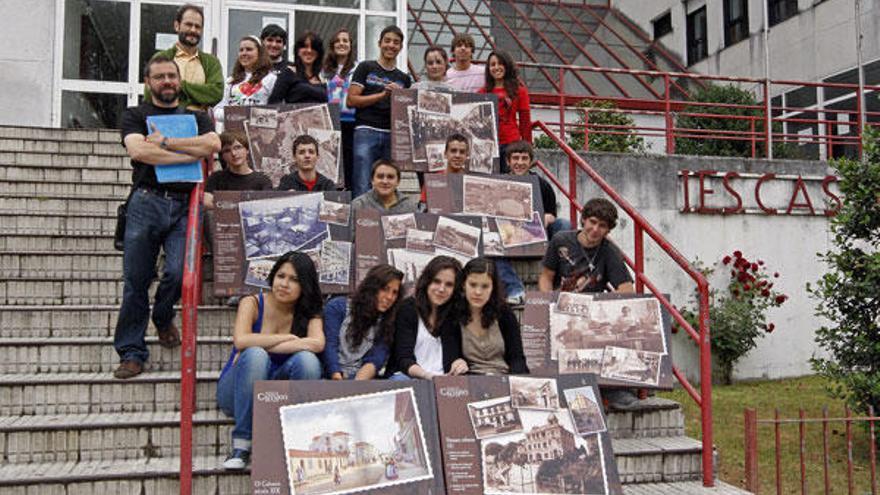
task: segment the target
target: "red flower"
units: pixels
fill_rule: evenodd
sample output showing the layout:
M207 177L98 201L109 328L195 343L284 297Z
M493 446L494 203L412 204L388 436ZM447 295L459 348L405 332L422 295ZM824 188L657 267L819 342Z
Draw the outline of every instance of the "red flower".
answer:
M726 256L722 259L722 263L725 265L727 265L730 263L731 259L731 257L730 256Z
M731 270L731 277L736 277L737 274L735 270Z
M748 280L748 275L745 273L740 273L737 278L737 280L741 283L746 283Z
M733 253L734 257L737 258L741 258L742 256L742 252L739 250L735 250Z
M780 304L784 303L787 299L787 296L783 295L777 295L775 299L776 304Z
M744 284L743 288L745 291L749 291L751 290L751 286L748 284Z
M766 330L768 333L772 333L775 328L775 324L771 323L766 326Z
M773 275L774 278L779 278L779 276L780 276L778 272L775 272Z
M767 289L763 289L761 292L761 295L764 297L769 297L770 293L771 292Z
M758 284L759 287L763 287L769 283L765 280L761 280Z
M764 261L762 260L758 260L758 262L757 262L759 266L763 266L764 265Z
M758 270L759 265L756 263L752 263L751 266L752 271L757 272Z
M733 296L736 298L738 298L740 294L739 290L735 289L732 292Z
M767 286L768 289L772 288L774 284L773 283L769 283Z

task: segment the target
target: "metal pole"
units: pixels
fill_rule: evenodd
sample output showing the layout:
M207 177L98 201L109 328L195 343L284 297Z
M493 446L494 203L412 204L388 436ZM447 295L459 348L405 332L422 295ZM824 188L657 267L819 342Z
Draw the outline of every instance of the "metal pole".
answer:
M762 4L763 8L763 34L764 56L764 67L765 89L764 94L766 137L766 155L767 159L772 160L773 156L772 145L772 128L771 107L769 91L770 87L770 62L769 39L769 13L768 0L763 0Z
M858 93L857 97L858 115L858 131L857 136L859 136L859 154L861 157L861 139L863 128L867 123L865 113L864 88L864 71L862 59L862 38L861 15L861 0L855 0L855 22L857 61L858 75Z

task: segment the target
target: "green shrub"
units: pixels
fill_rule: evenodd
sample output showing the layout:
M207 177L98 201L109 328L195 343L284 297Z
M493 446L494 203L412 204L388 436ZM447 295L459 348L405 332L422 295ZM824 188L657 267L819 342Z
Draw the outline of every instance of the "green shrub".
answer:
M636 134L634 129L635 123L630 116L618 110L615 104L609 101L599 101L583 100L576 107L580 108L589 109L586 113L588 117L590 130L589 137L589 151L628 153L640 153L645 151L644 139ZM582 150L584 146L584 136L583 127L585 123L584 112L580 112L576 125L577 131L570 133L566 143L576 151ZM558 149L556 142L546 135L541 135L534 139L533 146L537 149ZM605 127L603 126L623 126L621 127ZM605 131L615 133L610 134Z

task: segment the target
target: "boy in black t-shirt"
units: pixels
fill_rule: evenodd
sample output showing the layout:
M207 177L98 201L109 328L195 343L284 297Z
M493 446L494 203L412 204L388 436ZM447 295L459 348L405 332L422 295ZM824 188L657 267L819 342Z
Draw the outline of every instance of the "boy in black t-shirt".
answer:
M530 143L520 140L507 145L505 153L510 175L533 175L538 178L541 197L544 209L544 225L547 232L548 240L552 240L555 233L571 229L571 224L568 220L557 217L558 211L556 196L552 186L547 180L531 171L534 161L534 152Z
M260 172L254 171L249 165L249 144L246 138L242 133L234 131L227 131L220 135L221 144L220 159L224 165L224 169L211 175L206 182L205 190L204 203L207 208L213 208L213 191L249 191L272 190L272 183L268 176Z
M316 139L309 135L301 135L294 139L292 146L293 150L294 168L290 173L281 178L277 190L281 191L288 190L307 192L326 191L336 191L336 186L333 181L316 171L316 167L318 159L319 145Z
M379 159L390 159L391 91L395 89L409 88L411 84L410 76L396 68L396 59L402 47L404 36L399 27L391 25L382 30L379 41L379 56L377 60L366 61L358 65L353 75L347 99L347 106L356 109L353 148L352 199L356 198L370 189L370 175L372 164Z
M634 289L631 277L616 246L606 239L607 234L615 227L617 219L617 211L613 204L606 199L594 198L585 203L582 213L581 230L561 232L553 237L542 262L542 270L538 282L539 290L547 292L556 289L571 292L603 292L611 290L622 293L633 293Z

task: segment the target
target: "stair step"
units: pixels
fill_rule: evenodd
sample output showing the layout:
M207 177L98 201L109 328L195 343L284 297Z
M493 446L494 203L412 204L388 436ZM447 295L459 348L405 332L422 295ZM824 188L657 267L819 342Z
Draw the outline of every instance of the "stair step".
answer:
M57 166L53 167L38 165L18 165L4 164L0 169L0 180L11 181L43 181L55 183L70 182L95 183L105 183L123 185L131 185L131 169L130 164L125 167L119 164L112 164L102 161L103 166L93 166L89 167L79 166Z
M77 198L112 198L123 200L128 196L130 185L123 183L89 182L59 182L40 180L36 181L14 180L5 179L1 196L18 197L26 196L35 197L59 196Z
M747 495L751 493L723 482L716 480L714 488L707 488L703 486L701 481L689 481L669 483L659 483L627 484L623 485L623 493L626 495Z
M0 373L6 374L21 373L110 373L118 367L119 359L115 351L112 337L82 337L75 339L46 338L42 339L0 339ZM215 371L221 369L227 360L232 344L232 337L199 337L198 342L197 371ZM146 365L147 372L162 371L179 371L181 367L180 348L166 349L158 345L158 337L147 337L147 347L150 353L150 358Z
M42 306L0 306L0 336L20 339L54 337L52 338L109 337L113 336L119 309L119 305L87 305L75 306L46 305ZM231 335L236 308L225 306L200 306L198 313L199 337L225 337ZM155 330L151 322L146 335L155 335ZM175 323L181 328L179 308Z
M34 214L29 212L9 213L0 212L0 235L54 235L58 236L77 235L89 235L112 236L115 230L116 217L115 212L111 215L106 213L100 214L69 214L64 216L41 214Z
M96 150L91 153L66 153L62 154L27 152L12 152L0 151L0 165L9 166L59 168L74 168L78 167L88 169L126 170L130 170L130 157L126 154L125 149L120 146L109 144L94 144Z
M612 441L621 483L670 482L696 480L701 478L701 458L702 446L700 442L692 438L681 436L668 437L617 439Z
M0 213L13 214L23 213L49 215L60 215L115 216L117 208L124 198L79 198L58 195L50 197L36 197L22 196L18 197L0 196Z
M84 278L93 279L117 279L121 276L122 268L122 252L110 250L87 252L56 253L44 251L30 252L26 251L13 254L0 250L0 278L43 278L64 279Z
M5 139L41 140L73 142L90 142L113 143L119 144L121 141L119 130L109 129L64 129L29 127L13 126L0 126L0 138Z
M0 487L18 486L19 492L4 489L3 493L37 493L41 495L106 494L130 493L160 495L179 492L179 483L177 479L170 479L179 476L180 459L176 457L137 459L110 462L102 461L37 463L0 466ZM193 457L194 474L193 493L200 495L242 495L251 493L249 472L226 472L220 467L226 455ZM38 485L38 492L26 491L27 485Z
M684 435L684 416L679 403L668 399L654 397L650 397L642 401L645 408L641 410L624 412L615 411L607 413L608 431L615 438L646 438Z
M87 305L91 304L100 305L108 305L117 304L121 302L123 284L120 271L101 273L91 277L80 277L70 280L59 281L56 276L48 280L38 277L22 277L10 280L0 280L0 305ZM211 282L205 282L203 285L201 305L212 305L220 303L219 299L213 297L213 288Z
M149 372L127 380L114 379L111 373L80 373L0 374L0 417L28 415L174 411L180 407L180 371L163 371L159 372ZM197 410L215 409L216 384L219 374L219 370L197 373Z
M43 250L48 253L69 252L85 253L102 251L107 252L112 248L113 242L112 231L102 235L94 234L73 234L66 236L55 235L21 234L0 235L0 250L7 252L22 252Z

